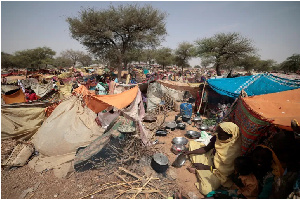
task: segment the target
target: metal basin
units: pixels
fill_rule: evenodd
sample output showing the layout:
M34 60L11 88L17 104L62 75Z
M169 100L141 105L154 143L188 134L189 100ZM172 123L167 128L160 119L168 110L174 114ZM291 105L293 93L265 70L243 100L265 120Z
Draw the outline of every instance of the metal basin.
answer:
M181 153L176 157L176 158L172 165L173 166L178 168L182 166L186 161L187 159L186 155L185 155Z
M172 129L170 130L174 131L177 125L176 122L168 122L166 125L167 130L168 129Z
M181 153L181 152L186 150L188 149L184 146L186 145L177 144L173 144L171 150L175 155L177 155Z
M196 131L190 130L188 132L187 130L186 136L187 136L194 139L197 138L201 137L201 133Z
M204 124L203 123L200 127L200 130L204 131L208 130L208 126Z
M175 144L186 145L188 143L188 139L187 139L183 137L175 137L174 139L173 137L172 143Z
M184 130L186 126L184 123L178 123L177 125L177 129L178 128L182 130Z
M155 122L157 119L158 118L153 116L147 115L146 115L143 120L145 122Z

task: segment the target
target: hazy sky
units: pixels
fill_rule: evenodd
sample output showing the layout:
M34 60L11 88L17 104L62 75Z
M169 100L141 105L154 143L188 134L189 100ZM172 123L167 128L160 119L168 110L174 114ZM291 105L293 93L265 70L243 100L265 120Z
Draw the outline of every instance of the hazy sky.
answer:
M68 25L65 19L70 16L78 16L78 12L82 8L93 7L99 9L107 8L110 4L115 5L131 3L144 4L150 4L155 8L168 13L166 24L168 34L165 41L161 45L174 49L183 41L191 42L206 37L210 37L217 33L224 32L238 32L252 41L262 59L273 59L278 62L282 62L288 57L295 53L300 54L300 2L257 2L253 1L231 2L224 1L218 2L192 1L187 2L181 1L137 1L133 2L125 1L91 1L87 2L77 1L54 2L40 1L26 2L27 1L11 2L7 2L1 1L1 51L12 53L16 51L44 46L49 47L58 53L64 50L69 49L85 51L85 48L77 41L70 36ZM193 59L189 62L192 66L199 64L200 59Z

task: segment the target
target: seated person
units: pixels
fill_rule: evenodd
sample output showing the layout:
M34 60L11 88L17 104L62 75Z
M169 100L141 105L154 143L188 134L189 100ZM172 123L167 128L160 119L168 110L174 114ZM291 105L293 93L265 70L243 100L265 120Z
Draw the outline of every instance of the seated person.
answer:
M277 157L273 151L269 148L263 145L259 145L253 150L252 155L252 159L254 162L254 168L255 166L254 172L259 184L259 193L258 198L263 199L268 199L270 196L272 191L272 187L274 180L275 176L276 177L282 176L283 172L283 170L279 161Z
M235 124L231 122L223 122L218 125L216 129L217 135L212 138L210 143L206 146L200 142L190 141L189 144L189 151L183 152L184 154L191 155L191 160L195 168L188 168L189 171L196 174L200 182L196 183L197 188L199 189L201 193L205 195L214 190L218 189L221 185L225 187L231 187L233 183L229 177L234 171L234 159L241 155L241 139L239 131L239 127ZM215 153L213 153L213 148L215 149Z
M258 182L254 174L253 173L254 169L254 165L252 159L249 157L241 156L236 158L234 162L235 172L231 177L238 190L237 191L237 196L242 198L253 199L257 198L258 194Z
M38 100L38 98L35 92L33 91L35 90L30 89L28 90L29 94L28 96L27 103L29 100L29 102L33 101Z

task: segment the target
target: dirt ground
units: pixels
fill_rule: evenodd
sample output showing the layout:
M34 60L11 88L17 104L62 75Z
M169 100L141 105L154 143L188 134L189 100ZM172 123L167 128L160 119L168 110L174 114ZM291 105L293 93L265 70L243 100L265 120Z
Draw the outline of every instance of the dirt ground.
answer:
M25 166L18 168L7 170L3 168L1 170L1 199L16 199L21 197L35 199L77 199L99 190L99 186L109 182L118 180L114 174L107 175L107 172L99 170L91 170L79 173L79 172L72 173L69 177L61 179L56 178L51 170L45 172L39 173L25 165ZM160 173L155 175L161 179L161 183L157 183L159 189L163 189L162 191L168 196L172 196L176 191L181 190L185 195L189 195L189 198L203 198L203 196L197 189L194 184L197 180L195 175L187 171L187 169L191 164L188 160L181 168L169 167L166 178L162 177ZM186 130L180 130L170 131L166 137L154 137L165 144L158 144L154 145L157 151L158 150L167 156L171 165L177 156L171 152L172 140L175 137L184 136L187 130L195 130L197 129L187 124ZM2 141L1 146L1 159L2 161L7 158L15 145L15 141ZM103 192L87 197L89 198L112 199L116 197L113 191L103 191ZM133 172L141 174L141 172L146 175L153 174L153 169L149 166L131 168L132 173ZM173 121L177 112L171 112L166 119L166 121ZM24 192L29 192L25 195L24 197ZM119 197L123 199L128 197ZM140 199L145 197L136 197Z

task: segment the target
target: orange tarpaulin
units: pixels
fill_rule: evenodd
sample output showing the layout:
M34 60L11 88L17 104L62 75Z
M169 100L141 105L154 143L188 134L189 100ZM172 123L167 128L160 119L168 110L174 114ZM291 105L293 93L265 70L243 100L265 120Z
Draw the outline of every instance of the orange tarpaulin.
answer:
M281 92L255 96L243 98L242 99L247 106L253 111L259 115L264 119L274 124L283 129L291 131L291 119L295 119L300 123L300 89L292 90Z
M3 101L4 99L5 104L20 103L26 102L25 94L23 93L22 89L19 89L18 91L12 94L8 95L2 95Z
M87 106L96 113L98 113L104 110L109 106L113 106L119 109L122 109L126 107L132 103L136 97L136 96L138 92L138 86L135 87L129 90L123 92L119 94L107 95L94 95L96 94L90 92L85 86L81 85L81 86L74 90L78 94L82 94L84 98L84 100Z

